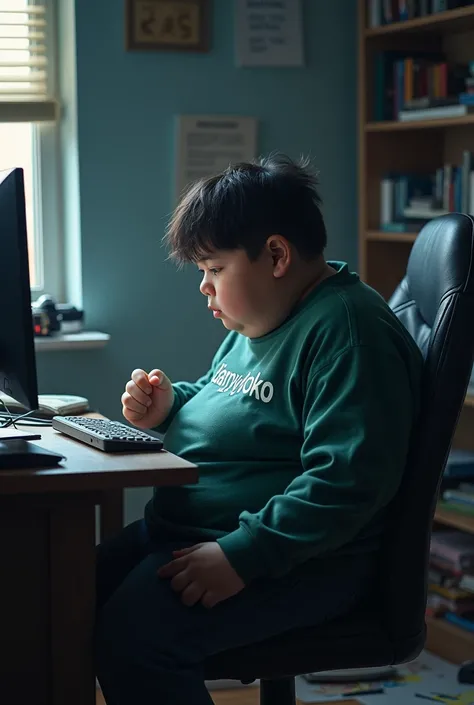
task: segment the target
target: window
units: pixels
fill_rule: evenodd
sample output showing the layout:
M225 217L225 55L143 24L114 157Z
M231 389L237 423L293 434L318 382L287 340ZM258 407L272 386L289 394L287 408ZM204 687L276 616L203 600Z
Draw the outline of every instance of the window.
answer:
M22 167L24 171L31 285L33 299L45 290L60 298L62 291L62 283L59 276L59 214L58 141L57 104L55 98L54 18L51 5L35 4L34 0L0 0L0 169Z

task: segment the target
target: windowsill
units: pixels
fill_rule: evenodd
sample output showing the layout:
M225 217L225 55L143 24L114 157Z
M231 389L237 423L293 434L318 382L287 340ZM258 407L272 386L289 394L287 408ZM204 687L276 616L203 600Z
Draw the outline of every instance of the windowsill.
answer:
M42 351L73 350L85 350L103 348L109 342L110 337L107 333L85 331L80 333L56 334L49 336L42 337L36 336L34 340L36 352Z

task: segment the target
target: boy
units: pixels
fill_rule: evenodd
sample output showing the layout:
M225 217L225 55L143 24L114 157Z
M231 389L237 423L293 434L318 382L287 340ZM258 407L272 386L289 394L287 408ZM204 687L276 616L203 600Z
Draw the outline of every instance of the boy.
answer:
M98 617L96 643L98 677L108 704L207 705L212 702L204 686L203 662L208 655L306 625L317 624L347 612L370 590L388 506L400 483L418 407L422 360L416 345L382 299L341 262L325 262L326 232L315 181L307 167L276 156L257 164L240 164L193 186L179 204L166 237L175 259L196 263L202 274L200 289L211 312L230 332L215 355L210 371L195 383L172 383L162 370L135 370L122 397L124 418L141 428L156 428L165 434L165 448L199 465L200 481L196 486L158 488L145 511L145 519L128 526L119 537L98 548Z

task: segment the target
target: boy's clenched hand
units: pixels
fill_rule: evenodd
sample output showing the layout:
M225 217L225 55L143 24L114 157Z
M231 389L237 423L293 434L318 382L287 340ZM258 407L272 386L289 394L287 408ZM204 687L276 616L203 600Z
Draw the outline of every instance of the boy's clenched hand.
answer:
M210 608L240 592L246 585L232 567L218 543L214 542L198 544L189 548L173 552L174 560L159 569L158 574L161 578L171 578L171 586L174 591L181 593L181 601L188 606L192 606L200 601L205 607Z
M132 424L143 429L150 429L159 425L165 421L172 407L174 399L174 392L170 380L161 370L155 369L148 374L143 369L136 369L132 372L131 379L127 384L124 393L121 398L123 416Z

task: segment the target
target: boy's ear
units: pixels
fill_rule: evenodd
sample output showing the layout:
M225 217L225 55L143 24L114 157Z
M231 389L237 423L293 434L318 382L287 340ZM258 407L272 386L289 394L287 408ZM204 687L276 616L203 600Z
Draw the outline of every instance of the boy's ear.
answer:
M279 235L272 235L267 240L266 246L272 258L273 266L273 274L275 278L281 278L286 274L291 262L291 248L287 239Z

